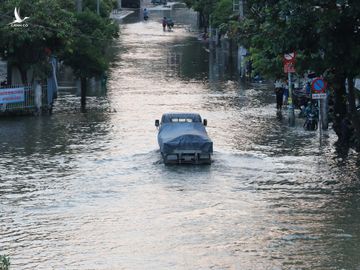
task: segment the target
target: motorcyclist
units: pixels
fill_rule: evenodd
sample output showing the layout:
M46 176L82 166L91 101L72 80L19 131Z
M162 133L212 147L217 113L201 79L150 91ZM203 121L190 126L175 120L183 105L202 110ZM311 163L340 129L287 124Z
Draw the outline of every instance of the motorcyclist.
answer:
M149 13L147 9L145 7L143 11L143 16L144 20L148 20L149 16Z
M167 19L167 24L168 30L170 30L174 27L174 23L172 19L170 18Z
M304 128L307 130L316 130L318 125L318 113L319 115L318 109L315 105L314 106L310 100L308 103L308 106L305 108L304 113L306 117L305 123L304 124Z

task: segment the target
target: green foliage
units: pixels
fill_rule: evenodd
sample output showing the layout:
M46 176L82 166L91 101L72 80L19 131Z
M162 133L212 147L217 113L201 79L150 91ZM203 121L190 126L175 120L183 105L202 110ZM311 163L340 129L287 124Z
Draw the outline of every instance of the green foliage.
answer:
M341 139L342 133L342 121L348 116L354 129L355 138L360 138L360 116L356 109L354 90L349 86L346 92L345 87L346 78L350 81L360 74L360 1L346 0L248 0L246 18L239 24L239 40L252 48L253 65L256 70L269 77L277 76L281 70L281 59L284 53L297 52L296 70L300 74L307 70L312 70L319 74L323 74L333 92L334 100L334 112L337 116L334 120L334 129Z
M2 57L10 61L13 65L17 65L24 75L29 68L33 68L37 76L45 76L48 71L48 63L46 50L49 49L56 53L64 47L68 41L68 37L74 30L73 28L74 18L71 12L63 8L63 3L57 0L37 1L33 0L29 1L6 0L0 7L0 11L3 15L0 28L0 53ZM14 20L13 12L15 7L20 8L22 17L31 17L25 21L28 27L13 27L9 24Z
M273 54L269 51L264 50L255 48L250 48L251 58L253 62L253 66L255 70L265 77L279 77L284 76L284 74L282 68L282 58Z
M113 38L117 37L118 30L118 26L108 19L102 18L87 10L83 12L75 15L76 21L75 27L77 30L72 42L67 46L63 55L61 56L66 64L72 67L75 73L79 77L88 77L99 76L108 68L109 60L106 56L106 49L111 43Z
M209 24L210 16L214 10L218 1L216 0L185 0L185 4L186 3L188 7L192 8L196 11L198 11L200 15L200 19L202 20L202 23L206 28Z
M117 1L115 0L101 0L100 3L100 15L104 18L108 18L111 11L117 7ZM83 4L84 10L88 10L95 13L97 10L97 1L95 0L83 0Z
M212 13L214 9L217 2L217 0L185 0L185 2L189 8L190 7L194 9L194 10L204 14L208 16Z
M0 270L9 270L10 264L10 259L7 257L3 255L0 255Z
M235 38L237 33L238 25L238 15L233 12L233 0L184 0L188 7L190 7L199 12L200 16L200 20L206 28L211 22L211 26L219 29L222 34L227 33L230 37Z
M112 39L117 36L118 26L111 21L108 17L114 5L114 0L101 0L101 16L96 15L96 1L84 0L85 11L81 14L75 13L75 1L69 0L5 0L0 7L1 20L0 31L0 56L19 68L23 76L23 80L26 80L26 71L32 68L37 76L42 78L46 77L49 71L48 57L49 52L53 53L72 67L78 75L89 77L103 73L107 68L109 59L105 57L105 50L110 44ZM14 20L13 12L15 7L20 8L22 18L26 16L31 17L25 21L28 27L13 27L9 24Z
M228 22L230 18L230 17L233 13L233 5L232 0L220 0L216 5L211 15L211 20L212 26L217 27L224 23Z
M293 0L248 0L246 18L241 24L239 38L250 47L256 48L253 54L260 54L254 57L265 57L264 61L272 62L280 57L285 53L295 51L299 54L297 67L300 72L309 69L322 73L329 68L336 68L339 72L359 74L360 46L360 34L359 29L360 1L325 1L305 0L301 1ZM273 66L270 64L266 74L274 73ZM257 68L262 69L259 65L253 65Z

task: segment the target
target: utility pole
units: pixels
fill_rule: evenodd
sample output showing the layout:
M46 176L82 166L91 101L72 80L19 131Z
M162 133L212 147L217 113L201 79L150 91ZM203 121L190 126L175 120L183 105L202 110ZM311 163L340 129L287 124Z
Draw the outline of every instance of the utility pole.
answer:
M283 59L284 68L284 72L288 74L288 112L289 126L295 126L295 117L293 99L293 92L292 73L296 73L295 72L296 52L290 52L292 53L288 53L284 54Z
M82 12L82 0L76 0L76 9L78 13Z
M293 90L292 77L292 73L290 72L288 72L288 86L289 90L288 105L288 112L289 122L289 126L295 126L295 117L293 101L292 96L293 98Z
M239 13L240 19L241 21L244 17L244 2L243 0L239 0Z
M240 73L241 78L245 78L246 77L246 73L245 56L246 54L243 53L247 50L241 45L238 48L238 69ZM239 19L240 21L244 19L244 0L239 0L238 5L239 15Z
M100 0L97 0L97 15L100 15Z
M82 76L78 81L80 86L80 90L81 104L81 111L84 112L85 112L86 102L86 96L87 88L86 81L87 83L86 77ZM82 11L82 0L76 0L76 8L78 13L81 13Z

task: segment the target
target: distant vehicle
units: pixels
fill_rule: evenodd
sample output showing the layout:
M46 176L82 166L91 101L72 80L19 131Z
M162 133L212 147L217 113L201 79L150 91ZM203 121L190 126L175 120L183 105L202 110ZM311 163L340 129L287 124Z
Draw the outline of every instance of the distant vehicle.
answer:
M151 3L154 5L166 5L167 3L167 1L165 0L151 0Z
M165 164L181 164L185 163L192 164L211 164L211 156L213 153L213 144L206 131L207 121L205 118L202 122L201 115L194 113L167 113L162 116L161 123L159 120L155 120L155 126L159 128L158 137L158 142L163 159Z
M167 26L169 31L172 30L173 26L174 28L174 23L172 19L170 18L168 18L167 21Z

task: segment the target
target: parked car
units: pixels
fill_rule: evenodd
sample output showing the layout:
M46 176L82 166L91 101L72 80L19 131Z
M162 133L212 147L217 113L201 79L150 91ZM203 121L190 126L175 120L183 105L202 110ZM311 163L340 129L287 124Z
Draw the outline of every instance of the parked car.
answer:
M211 164L211 157L213 153L213 143L209 137L205 128L207 125L207 119L202 120L200 115L195 113L166 113L162 115L161 122L159 120L155 120L155 126L159 128L158 135L158 142L163 159L165 164L180 164L184 163L197 164Z

